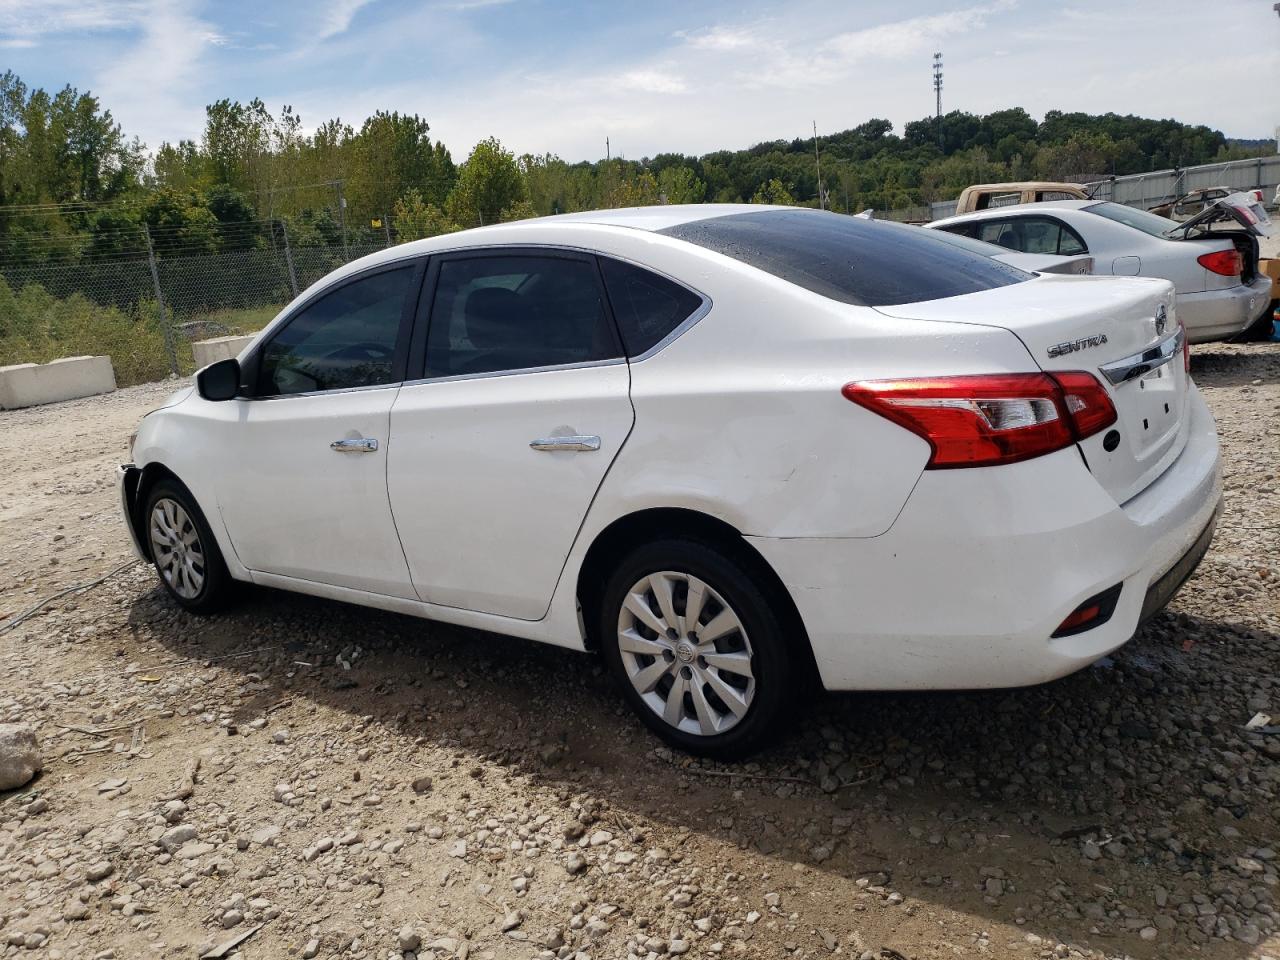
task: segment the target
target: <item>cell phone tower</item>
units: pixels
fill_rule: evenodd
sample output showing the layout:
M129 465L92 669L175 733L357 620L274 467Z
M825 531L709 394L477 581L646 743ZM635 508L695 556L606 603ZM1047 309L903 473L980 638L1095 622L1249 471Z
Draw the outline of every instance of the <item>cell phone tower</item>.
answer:
M935 119L940 149L945 149L944 143L942 121L942 102L941 97L943 82L943 61L941 52L935 52L933 56L933 84L935 92Z

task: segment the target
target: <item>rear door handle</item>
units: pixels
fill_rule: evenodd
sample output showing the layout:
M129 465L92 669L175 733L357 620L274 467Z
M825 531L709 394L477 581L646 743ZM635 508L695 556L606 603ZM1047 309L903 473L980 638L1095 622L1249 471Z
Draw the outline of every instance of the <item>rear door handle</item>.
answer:
M373 438L360 438L358 439L344 439L331 442L330 449L340 453L370 453L378 451L378 440Z
M586 452L599 450L601 445L601 438L597 436L563 436L538 439L531 441L529 445L532 449L540 451L577 451Z

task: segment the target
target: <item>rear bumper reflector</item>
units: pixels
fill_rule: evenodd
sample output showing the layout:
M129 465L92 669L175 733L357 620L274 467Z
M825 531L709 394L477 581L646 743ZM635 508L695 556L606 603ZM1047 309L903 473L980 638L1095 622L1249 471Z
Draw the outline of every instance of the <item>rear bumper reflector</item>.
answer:
M1050 637L1054 639L1072 636L1095 628L1108 622L1114 613L1120 596L1123 584L1117 584L1089 598L1079 605L1059 626Z

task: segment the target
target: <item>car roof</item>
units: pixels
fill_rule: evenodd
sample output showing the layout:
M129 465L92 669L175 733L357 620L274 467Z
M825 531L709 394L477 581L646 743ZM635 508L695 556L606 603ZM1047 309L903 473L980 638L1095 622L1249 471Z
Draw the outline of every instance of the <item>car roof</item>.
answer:
M349 262L328 274L305 292L303 297L359 272L419 256L455 249L496 245L540 244L548 241L547 227L566 226L571 233L602 228L657 232L695 222L739 214L806 209L786 206L745 204L684 204L607 209L538 217L498 224L481 226L394 245ZM569 241L584 239L580 236Z
M651 231L658 231L696 221L738 214L792 208L774 205L720 203L716 204L695 204L661 205L593 210L534 218L539 225L553 225L559 223L580 223L607 226L614 226ZM490 229L496 232L508 227L516 227L533 221L527 220L498 225Z
M967 213L935 221L927 226L944 225L950 223L997 217L1013 213L1019 214L1053 210L1081 210L1105 201L1094 199L1073 199L1067 200L1044 201L996 207Z
M1083 190L1083 185L1064 181L1011 181L997 183L975 184L966 188L967 191L980 192L1038 190L1048 190L1065 188Z

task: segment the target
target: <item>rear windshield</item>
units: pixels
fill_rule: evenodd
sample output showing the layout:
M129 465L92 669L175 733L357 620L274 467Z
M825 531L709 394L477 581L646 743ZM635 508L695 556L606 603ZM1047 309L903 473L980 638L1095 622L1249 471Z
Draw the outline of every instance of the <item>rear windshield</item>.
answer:
M1181 226L1177 221L1146 211L1111 202L1103 202L1083 208L1089 212L1128 226L1155 237L1162 237L1170 230Z
M679 224L659 232L731 257L815 293L845 303L868 306L892 305L934 300L982 291L1028 280L1034 275L959 247L928 230L815 210L787 209L736 214Z

